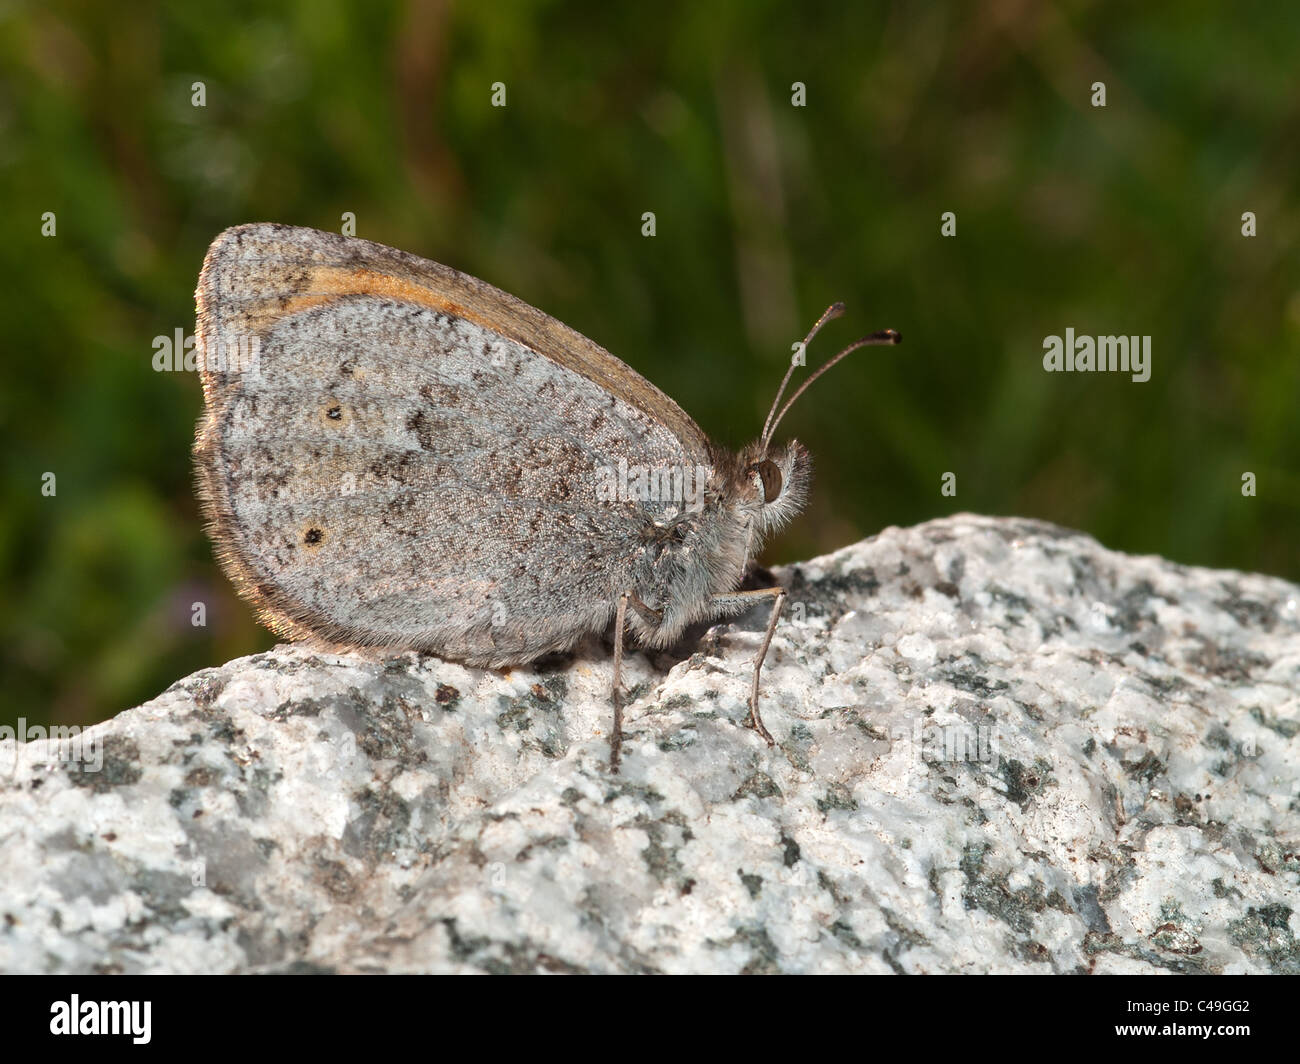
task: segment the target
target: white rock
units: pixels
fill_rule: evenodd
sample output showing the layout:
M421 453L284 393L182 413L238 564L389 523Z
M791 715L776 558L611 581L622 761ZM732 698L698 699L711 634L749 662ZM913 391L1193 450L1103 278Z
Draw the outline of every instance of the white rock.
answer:
M196 674L88 734L104 744L100 771L8 753L0 794L0 963L2 971L222 972L322 968L344 971L845 972L1300 972L1300 587L1265 576L1203 570L1113 553L1083 535L1035 522L961 515L880 536L777 574L803 609L786 612L764 670L763 714L779 745L770 750L743 723L751 666L764 618L751 615L710 631L687 657L631 655L624 772L608 774L610 655L598 639L560 663L501 674L418 656L339 655L286 646Z

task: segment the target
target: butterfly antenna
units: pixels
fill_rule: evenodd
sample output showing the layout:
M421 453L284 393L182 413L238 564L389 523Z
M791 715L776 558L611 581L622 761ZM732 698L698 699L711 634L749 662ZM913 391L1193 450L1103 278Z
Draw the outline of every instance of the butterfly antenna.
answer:
M861 338L841 351L818 369L802 384L780 410L774 420L769 416L770 427L766 423L762 440L765 450L779 424L791 407L817 379L850 354L859 349L869 346L883 346L900 344L902 340L901 334L891 329L886 329ZM819 320L818 327L822 324Z
M816 322L801 345L799 354L803 354L816 335L826 323L839 317L845 312L845 305L841 302L836 302L827 308ZM779 388L767 418L760 438L764 443L764 448L769 437L768 427L771 424L779 403L797 364L796 360L792 358L791 363Z

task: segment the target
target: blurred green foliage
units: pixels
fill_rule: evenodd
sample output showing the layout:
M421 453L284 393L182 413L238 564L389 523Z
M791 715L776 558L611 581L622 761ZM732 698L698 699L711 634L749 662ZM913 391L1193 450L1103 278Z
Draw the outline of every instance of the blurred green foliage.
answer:
M814 388L782 427L811 447L819 474L809 511L767 555L776 562L828 551L881 529L961 510L1036 516L1088 531L1113 548L1300 578L1295 531L1300 502L1300 287L1297 283L1300 6L1271 4L796 5L787 3L571 4L179 3L28 5L0 9L0 189L7 219L0 304L3 323L0 719L89 723L150 697L192 670L270 645L213 562L193 498L189 446L202 398L194 374L153 372L153 338L193 328L192 292L206 244L227 225L266 219L338 230L343 212L356 212L357 233L457 267L511 291L605 345L675 397L716 440L739 446L757 433L793 343L831 300L850 307L809 352L813 366L856 335L888 325L904 333L903 348L861 352ZM1042 372L1043 338L1063 331L1152 335L1152 379ZM190 604L208 602L207 627L190 625ZM957 236L940 236L941 212L956 212ZM1257 212L1258 236L1241 236L1242 212ZM1258 475L1258 496L1242 497L1242 472ZM492 83L506 84L507 107L490 106ZM944 472L957 473L957 496L940 495ZM1095 81L1106 83L1107 106L1090 106ZM657 236L641 236L644 211L655 212ZM43 213L55 212L57 235L42 237ZM41 494L43 473L56 473L57 495ZM793 83L806 85L806 107L792 106ZM194 82L205 83L206 107L192 106Z

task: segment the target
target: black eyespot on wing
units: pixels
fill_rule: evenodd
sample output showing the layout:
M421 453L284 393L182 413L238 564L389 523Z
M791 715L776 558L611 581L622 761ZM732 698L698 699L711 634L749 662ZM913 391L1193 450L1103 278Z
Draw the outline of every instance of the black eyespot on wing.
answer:
M304 535L304 543L309 546L315 546L322 542L323 538L323 533L321 529L313 527L308 529Z
M782 474L778 466L769 459L765 459L757 464L755 468L762 480L764 491L764 503L773 503L780 494L783 484Z

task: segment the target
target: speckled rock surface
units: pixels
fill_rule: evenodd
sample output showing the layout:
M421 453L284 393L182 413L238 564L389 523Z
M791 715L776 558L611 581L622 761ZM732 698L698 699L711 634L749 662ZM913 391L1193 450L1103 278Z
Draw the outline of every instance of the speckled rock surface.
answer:
M879 536L778 574L792 596L764 672L763 707L776 749L741 726L761 615L717 627L682 657L633 655L624 773L607 774L610 658L599 639L564 660L503 675L410 655L383 661L286 647L201 672L83 736L82 761L50 759L50 742L0 743L0 970L76 972L408 971L793 972L1300 972L1300 587L1267 577L1191 568L1107 551L1090 538L1040 523L962 515Z

